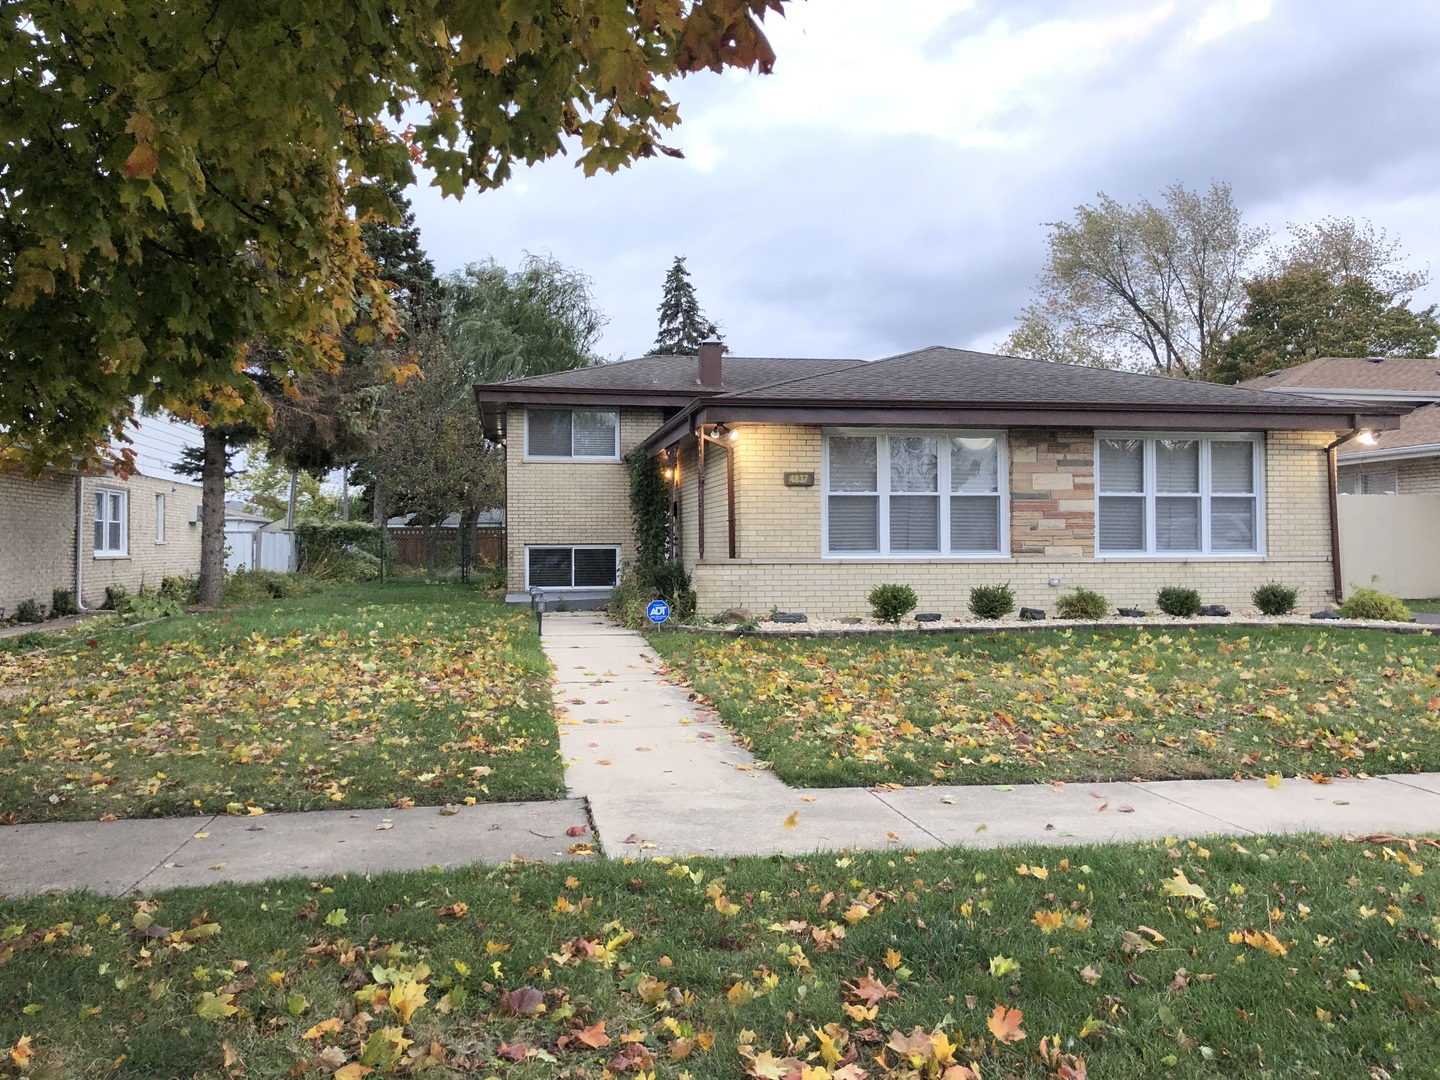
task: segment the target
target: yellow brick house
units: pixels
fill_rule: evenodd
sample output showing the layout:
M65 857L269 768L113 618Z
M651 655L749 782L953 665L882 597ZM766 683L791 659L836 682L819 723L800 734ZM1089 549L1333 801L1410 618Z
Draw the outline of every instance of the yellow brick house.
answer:
M1049 609L1058 593L1079 585L1097 589L1118 605L1151 606L1162 585L1194 586L1206 602L1245 608L1256 585L1276 580L1302 589L1302 603L1317 605L1338 596L1334 531L1336 450L1361 432L1394 429L1408 405L1348 402L933 347L874 361L732 357L707 344L697 356L654 356L475 388L487 434L507 447L508 597L525 601L532 586L581 603L604 600L633 554L626 460L632 454L660 455L670 483L676 555L691 573L702 615L734 607L760 614L775 607L823 618L865 614L869 589L887 581L912 585L924 610L961 615L972 585L1009 582L1023 605Z

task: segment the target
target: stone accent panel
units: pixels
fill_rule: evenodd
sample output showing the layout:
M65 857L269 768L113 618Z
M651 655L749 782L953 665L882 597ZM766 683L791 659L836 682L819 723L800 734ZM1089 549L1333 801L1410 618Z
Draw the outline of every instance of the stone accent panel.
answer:
M1010 552L1017 558L1092 557L1095 549L1095 487L1094 432L1087 430L1042 430L1012 429L1009 434L1010 466Z

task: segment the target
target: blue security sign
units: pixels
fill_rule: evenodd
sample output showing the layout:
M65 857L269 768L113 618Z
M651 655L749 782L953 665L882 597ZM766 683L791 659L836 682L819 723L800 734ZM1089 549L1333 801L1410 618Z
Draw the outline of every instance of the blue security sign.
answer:
M649 604L647 610L647 615L650 621L656 624L661 624L668 620L670 613L670 607L664 600L656 599Z

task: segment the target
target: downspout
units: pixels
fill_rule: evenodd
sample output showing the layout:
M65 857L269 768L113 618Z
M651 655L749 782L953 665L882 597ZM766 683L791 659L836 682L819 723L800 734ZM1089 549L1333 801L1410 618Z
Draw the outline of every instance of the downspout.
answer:
M75 562L74 567L75 603L77 611L82 612L87 610L83 597L83 543L84 535L82 526L84 509L84 497L83 476L77 472L75 479Z
M1341 565L1341 551L1339 535L1338 494L1338 448L1361 434L1361 429L1353 426L1348 433L1333 441L1325 448L1327 471L1328 504L1329 508L1333 595L1334 601L1338 606L1343 600L1343 575Z

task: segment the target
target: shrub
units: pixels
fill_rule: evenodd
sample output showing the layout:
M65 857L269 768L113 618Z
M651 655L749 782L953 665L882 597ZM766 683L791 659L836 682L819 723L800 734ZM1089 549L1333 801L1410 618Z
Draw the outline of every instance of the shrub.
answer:
M117 603L116 612L128 622L144 622L183 614L183 608L177 600L160 592L142 587L139 592L132 596L127 596Z
M78 610L73 589L67 588L57 588L52 591L51 616L56 618L78 614Z
M1166 587L1159 590L1157 597L1157 605L1162 612L1177 617L1194 617L1198 614L1202 605L1199 593L1194 589L1179 587Z
M102 610L116 610L121 602L129 596L129 591L123 585L111 584L105 587L104 600L101 606Z
M258 569L242 569L227 577L223 596L227 603L251 603L309 595L320 588L316 582L301 574L290 574Z
M633 629L642 629L652 626L647 614L649 603L657 598L665 600L671 609L670 620L678 622L691 619L696 612L697 596L691 584L690 576L680 563L668 563L646 569L629 564L622 573L621 582L614 590L606 606L608 612L623 625Z
M314 576L339 580L369 580L378 575L379 560L386 550L387 537L384 530L365 522L308 522L296 524L295 533L301 570ZM375 571L366 576L369 567Z
M1262 614L1269 616L1281 616L1289 614L1294 610L1299 594L1299 590L1276 582L1271 582L1258 587L1252 594L1252 601Z
M44 619L44 612L40 605L32 598L20 600L15 611L14 620L19 623L41 623Z
M1108 600L1097 592L1078 586L1071 592L1059 597L1056 604L1057 616L1064 619L1097 620L1108 617L1110 606Z
M918 604L918 599L914 589L907 585L895 584L881 584L872 589L867 598L872 610L873 617L880 621L896 624L906 615L915 609Z
M1373 588L1358 588L1340 605L1338 612L1344 618L1381 621L1406 622L1411 621L1411 612L1401 599Z
M687 620L695 614L697 596L689 574L680 562L663 563L649 570L647 583L654 594L668 603L671 610L671 618L677 621Z
M198 577L189 577L182 575L165 575L162 580L159 592L161 596L171 599L183 606L197 603L199 598L199 584Z
M976 616L983 619L999 619L1013 612L1016 605L1014 592L1010 583L1000 585L988 585L975 586L970 590L969 609Z

